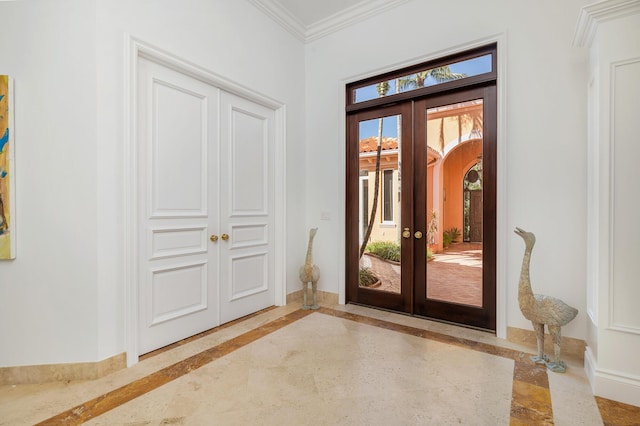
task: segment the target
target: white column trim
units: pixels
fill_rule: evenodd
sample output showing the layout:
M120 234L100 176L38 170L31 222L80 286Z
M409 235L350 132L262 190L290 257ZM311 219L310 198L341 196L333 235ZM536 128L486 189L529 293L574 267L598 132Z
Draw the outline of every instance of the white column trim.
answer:
M617 82L617 69L621 67L640 63L640 58L633 58L609 63L609 139L600 143L607 144L608 160L608 219L607 223L608 243L608 281L607 285L608 297L608 315L606 329L633 334L640 335L640 327L617 322L615 316L616 291L617 291L615 270L616 254L616 244L615 240L616 232L616 170L615 166L616 160L616 146L621 144L619 143L616 134L616 96L618 83Z
M590 46L592 42L599 24L609 20L636 13L640 13L640 0L609 0L605 1L600 1L583 7L580 12L574 35L573 46L586 47Z

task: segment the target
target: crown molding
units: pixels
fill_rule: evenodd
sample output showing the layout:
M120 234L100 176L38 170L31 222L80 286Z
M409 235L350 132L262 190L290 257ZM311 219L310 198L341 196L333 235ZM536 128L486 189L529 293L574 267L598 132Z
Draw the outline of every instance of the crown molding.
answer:
M310 42L347 27L394 8L411 0L365 0L359 3L312 24L307 27L306 37L305 41Z
M334 14L307 26L294 15L277 0L247 0L297 38L306 43L316 40L337 31L408 2L411 0L364 0L357 4Z
M306 26L286 8L280 4L277 0L247 0L261 11L293 35L298 39L304 42L306 41Z
M574 35L573 46L586 47L590 46L592 42L599 24L606 21L633 14L640 13L640 0L605 0L583 7L578 18L578 21Z

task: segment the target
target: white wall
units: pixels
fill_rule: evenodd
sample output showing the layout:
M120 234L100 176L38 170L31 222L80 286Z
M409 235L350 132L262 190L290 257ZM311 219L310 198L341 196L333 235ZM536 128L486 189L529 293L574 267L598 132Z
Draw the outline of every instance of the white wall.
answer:
M344 83L391 69L397 64L416 63L444 51L501 33L506 33L506 74L498 77L506 80L505 140L508 169L499 177L506 181L506 207L507 223L497 224L508 230L502 252L506 253L506 276L507 296L506 316L508 326L531 329L531 325L520 313L517 301L517 286L524 245L511 231L516 225L534 232L538 241L533 254L531 269L534 292L558 297L580 310L578 317L563 330L563 335L584 338L586 333L585 299L586 163L586 53L572 46L574 28L582 1L555 2L550 0L524 3L504 0L441 2L434 7L432 2L414 0L400 7L309 44L306 51L307 86L307 221L320 226L313 259L321 268L323 276L319 286L324 291L338 292L344 284L344 163L336 160L344 157ZM319 221L322 210L332 212L332 221Z
M18 244L17 260L0 263L0 367L100 360L125 350L124 297L124 188L123 139L125 112L125 33L162 49L281 102L286 105L287 156L288 280L292 292L297 285L297 269L304 260L306 242L304 216L301 212L304 187L304 145L304 45L246 1L206 0L34 0L27 2L0 2L0 11L8 37L0 37L1 71L15 77Z
M0 73L10 74L15 80L15 130L17 225L17 260L0 262L0 366L82 361L96 359L97 325L96 250L98 225L96 211L96 101L95 18L93 1L69 0L62 4L48 1L0 2L4 34L0 39Z

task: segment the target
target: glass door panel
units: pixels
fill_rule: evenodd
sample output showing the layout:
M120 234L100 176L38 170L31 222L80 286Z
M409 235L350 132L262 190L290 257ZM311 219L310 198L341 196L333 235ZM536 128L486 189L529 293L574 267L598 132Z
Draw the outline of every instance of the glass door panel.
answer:
M483 126L483 98L430 108L426 110L427 146L426 158L427 170L427 181L425 192L427 215L427 235L428 241L426 289L428 299L482 307L482 148Z
M406 274L407 270L404 260L411 252L410 242L402 241L402 224L410 219L410 211L405 212L407 204L411 202L411 196L405 192L405 176L411 169L404 166L403 159L411 145L405 146L404 139L411 129L410 104L401 107L395 106L353 115L349 122L349 136L348 161L359 176L349 179L358 183L348 194L347 201L348 217L358 218L352 229L347 228L348 254L352 265L357 265L357 270L348 269L349 281L349 301L404 311L410 309L410 289Z
M401 172L401 162L399 156L402 140L399 130L402 118L399 114L359 122L359 174L362 183L359 196L360 224L359 253L360 257L359 286L378 291L400 293L401 272L400 239L400 220L401 206L400 202Z
M489 87L468 90L450 95L435 96L415 103L415 158L419 158L426 171L414 174L416 197L416 227L426 229L426 241L415 246L415 313L425 316L495 330L495 113L491 106L495 104L495 88Z

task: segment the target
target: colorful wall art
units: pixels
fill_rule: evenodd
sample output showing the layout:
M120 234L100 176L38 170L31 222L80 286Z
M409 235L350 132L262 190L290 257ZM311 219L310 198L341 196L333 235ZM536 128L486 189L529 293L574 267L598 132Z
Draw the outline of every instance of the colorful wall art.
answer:
M16 240L15 229L15 179L13 149L13 113L12 104L13 100L12 81L8 75L0 75L0 260L7 259L15 259L15 253Z

